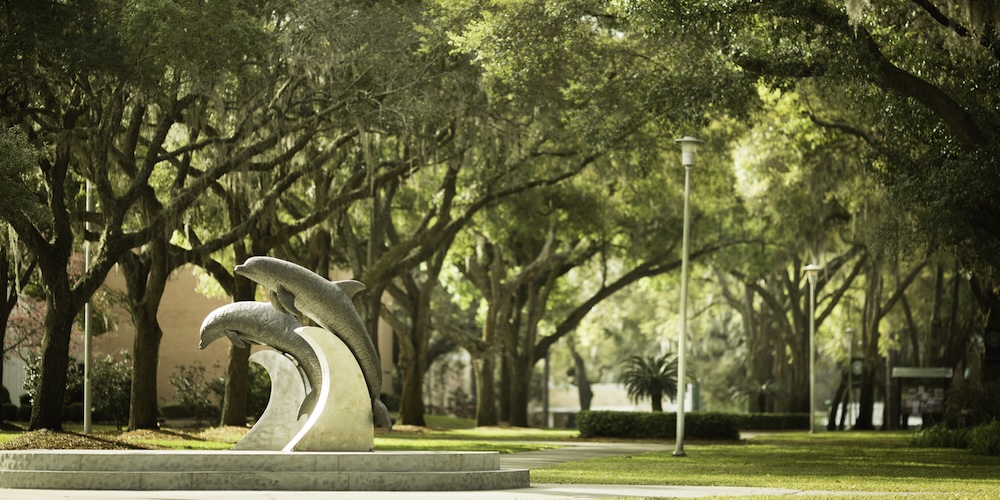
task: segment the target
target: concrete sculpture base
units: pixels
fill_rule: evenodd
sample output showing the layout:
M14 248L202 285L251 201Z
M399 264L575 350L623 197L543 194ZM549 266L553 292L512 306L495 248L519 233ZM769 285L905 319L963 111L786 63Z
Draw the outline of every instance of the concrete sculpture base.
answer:
M528 469L500 469L499 453L493 452L377 452L371 453L327 452L196 451L102 450L25 450L0 452L0 488L104 490L256 490L325 491L465 491L525 488L530 486Z
M315 409L298 433L288 442L282 451L325 451L332 450L352 452L372 451L374 447L374 435L372 405L365 379L355 357L341 339L327 331L316 327L300 327L295 332L308 342L316 354L322 373L322 380L331 382L322 384L317 400ZM337 374L334 382L334 367Z
M298 411L305 397L305 390L300 380L298 369L290 359L277 351L263 350L250 355L249 360L264 367L270 377L271 387L268 405L251 430L239 441L234 446L233 450L281 451L289 441L297 435L306 422L307 416L298 417Z

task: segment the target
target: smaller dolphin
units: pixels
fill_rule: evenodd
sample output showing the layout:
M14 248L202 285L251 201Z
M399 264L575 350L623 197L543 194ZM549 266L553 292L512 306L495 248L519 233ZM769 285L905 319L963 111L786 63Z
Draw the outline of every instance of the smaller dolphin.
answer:
M228 304L217 309L208 315L201 326L199 348L203 349L219 338L227 337L235 346L245 348L250 343L267 345L292 357L302 370L310 388L299 410L299 416L312 412L316 404L322 379L322 373L317 355L307 341L296 333L295 329L301 326L293 316L278 311L268 303L245 301Z

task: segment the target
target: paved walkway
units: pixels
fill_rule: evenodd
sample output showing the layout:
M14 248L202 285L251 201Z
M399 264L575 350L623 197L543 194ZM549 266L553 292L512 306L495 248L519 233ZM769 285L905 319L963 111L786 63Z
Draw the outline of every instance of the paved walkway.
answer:
M425 500L436 499L447 500L470 499L493 500L533 500L619 498L670 498L735 497L769 495L782 496L815 495L850 495L846 492L808 491L772 488L731 487L645 486L609 485L532 484L531 488L491 491L438 492L311 492L275 491L95 491L0 489L0 497L4 500L92 499L171 500L293 500L346 499ZM501 467L537 469L569 461L620 455L628 455L673 449L673 444L577 442L563 447L501 456Z

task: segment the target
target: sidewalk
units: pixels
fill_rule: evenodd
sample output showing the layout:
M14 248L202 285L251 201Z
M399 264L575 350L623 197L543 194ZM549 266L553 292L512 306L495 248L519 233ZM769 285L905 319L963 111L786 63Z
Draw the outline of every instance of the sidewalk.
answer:
M851 493L812 491L773 488L602 485L552 484L533 484L530 488L491 491L427 492L381 492L363 491L343 492L251 491L118 491L96 490L26 490L0 489L0 498L7 500L111 499L150 500L314 500L334 498L341 499L429 500L434 499L450 500L467 499L498 500L533 500L615 498L676 498L810 495L843 495ZM536 469L570 461L612 456L672 450L673 444L626 443L560 442L564 447L501 456L501 468Z

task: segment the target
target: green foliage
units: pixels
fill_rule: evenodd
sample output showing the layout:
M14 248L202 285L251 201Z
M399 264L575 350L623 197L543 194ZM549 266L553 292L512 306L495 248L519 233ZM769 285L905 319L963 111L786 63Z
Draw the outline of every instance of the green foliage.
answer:
M0 179L4 179L0 186L0 220L9 221L23 215L31 222L41 222L45 209L38 192L40 181L35 166L39 153L29 142L24 132L17 128L12 128L0 131Z
M9 402L0 404L0 422L5 421L12 421L17 419L18 406Z
M196 425L202 425L206 419L218 417L218 407L213 406L210 398L213 393L211 384L205 377L206 369L199 361L191 365L178 364L170 378L170 384L175 388L179 402L178 406L185 417L189 417L195 420Z
M751 430L800 430L809 428L809 418L808 414L798 413L751 413L747 414L736 414L740 421L739 428Z
M83 422L84 418L84 404L81 402L74 402L63 407L63 420L70 422Z
M1000 420L994 420L994 421L977 426L970 431L968 437L968 449L972 452L979 455L1000 456Z
M582 411L577 413L577 423L581 437L635 438L647 439L672 439L676 437L676 413L652 412ZM709 412L693 412L685 414L685 437L699 439L739 439L739 417L733 414Z
M9 390L4 386L0 385L0 404L6 404L11 403L11 400Z
M123 350L119 353L120 361L109 355L95 363L92 375L92 386L94 406L94 411L113 421L119 430L128 422L129 414L130 395L133 372L133 364L131 356L128 351Z
M996 420L1000 420L1000 400L997 396L1000 392L1000 381L986 384L978 384L966 383L959 387L953 387L947 391L944 406L943 424L951 428L970 428Z
M247 415L257 418L263 413L267 406L269 401L271 389L271 381L266 369L255 363L250 363L248 373L249 379L247 409Z
M390 412L398 412L400 404L400 396L397 394L381 393L380 398Z
M17 410L17 421L22 422L26 422L30 419L32 411L32 407L29 405L20 405Z
M70 357L68 362L67 373L66 390L64 398L64 405L74 402L82 402L84 386L82 365L74 358ZM23 384L23 388L26 392L25 396L31 400L29 401L34 401L37 385L41 375L41 356L33 356L28 359L25 367L26 375Z
M911 437L910 442L912 446L931 448L956 448L963 449L969 447L970 430L963 428L952 428L942 425L935 425L919 431Z

